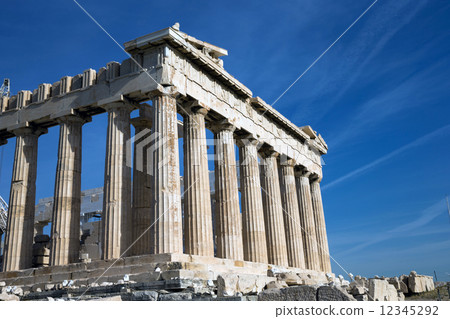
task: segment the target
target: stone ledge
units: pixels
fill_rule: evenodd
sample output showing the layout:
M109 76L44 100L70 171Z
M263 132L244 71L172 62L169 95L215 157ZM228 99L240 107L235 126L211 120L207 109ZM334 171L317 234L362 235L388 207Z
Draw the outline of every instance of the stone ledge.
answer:
M215 281L220 275L243 276L250 276L275 279L276 274L286 272L295 273L302 277L308 278L308 283L317 284L323 284L328 282L324 273L309 270L286 267L281 267L274 265L244 261L223 259L212 257L196 256L181 254L162 254L158 255L148 255L127 257L115 260L100 260L89 263L79 263L62 266L53 266L10 272L0 273L0 281L4 281L7 286L23 286L30 291L34 291L38 288L45 290L46 284L55 285L60 285L65 281L73 281L72 286L89 286L96 284L108 283L112 284L120 282L127 274L130 281L139 283L146 282L154 282L153 286L164 285L170 288L172 280L176 281L175 287L182 288L178 286L179 280L192 280Z

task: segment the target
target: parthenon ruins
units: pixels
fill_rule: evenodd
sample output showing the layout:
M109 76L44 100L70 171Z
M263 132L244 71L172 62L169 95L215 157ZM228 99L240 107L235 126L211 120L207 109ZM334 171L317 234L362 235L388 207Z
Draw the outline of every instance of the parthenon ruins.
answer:
M229 271L264 274L275 267L304 271L325 282L331 270L320 184L322 177L321 156L327 152L327 146L322 137L309 126L298 127L258 97L225 70L221 59L228 51L183 33L176 25L126 42L124 46L130 57L121 63L111 61L99 70L87 69L81 74L63 77L53 84L44 83L32 91L22 90L15 96L2 98L0 102L0 146L15 137L16 143L2 271L17 275L0 275L0 279L24 276L23 270L32 269L38 140L51 126L59 126L60 130L51 230L49 271L71 273L67 279L75 279L74 271L100 268L100 263L120 259L125 266L138 256L147 256L149 262L175 261L208 265L214 279L220 273ZM80 261L80 219L82 144L82 128L94 115L108 113L101 243L101 260L92 267ZM206 128L214 134L214 153L215 207L211 207L206 135ZM183 177L180 181L179 138L183 135ZM132 110L139 110L139 117L129 118ZM36 268L33 275L37 277L45 273ZM130 124L135 127L135 136L131 137ZM184 183L182 207L180 182ZM134 156L130 156L134 139Z

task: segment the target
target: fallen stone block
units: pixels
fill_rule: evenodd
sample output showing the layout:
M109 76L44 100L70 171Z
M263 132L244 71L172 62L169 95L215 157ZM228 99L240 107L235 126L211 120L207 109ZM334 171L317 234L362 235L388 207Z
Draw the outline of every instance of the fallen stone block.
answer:
M268 282L272 281L274 279L264 276L258 276L257 275L255 284L256 290L257 294L258 293L264 290Z
M256 281L256 276L250 275L238 275L238 280L236 288L236 292L244 294L255 293L257 292Z
M364 295L366 292L365 288L360 286L355 286L357 285L353 286L350 290L350 293L353 295Z
M285 282L288 286L302 285L302 280L297 274L292 272L287 272L289 273L282 273L278 275L277 276L278 279Z
M411 293L420 293L434 290L435 289L434 284L433 277L429 276L419 275L414 271L412 271L409 276L408 279L408 287Z
M266 289L279 289L288 287L288 286L285 281L275 280L277 281L273 281L269 282L266 286Z
M344 290L337 287L323 286L322 286L317 289L317 300L320 301L355 301L355 298L349 294Z
M361 286L365 288L367 288L369 287L369 283L367 279L358 275L354 277L354 281L350 283L349 287L357 286Z
M124 300L135 301L157 301L158 299L158 292L154 291L134 291L129 294L128 293L125 299L125 297L123 298Z
M20 299L19 297L13 294L11 294L1 293L0 296L0 301L19 301Z
M180 292L180 293L159 294L158 299L160 301L177 301L192 300L192 293L185 293Z
M399 278L399 281L403 282L408 288L408 282L409 276L407 275L403 275L405 274L401 275Z
M12 292L11 290L12 294L19 296L23 296L24 294L24 292L22 288L20 287L13 287Z
M238 275L237 290L237 292L245 295L247 294L256 293L254 294L261 292L267 284L268 278L264 276L253 275L249 275L241 274L242 275Z
M280 289L269 289L265 290L258 294L258 300L261 301L316 301L316 288L309 286L293 286L289 287Z
M400 290L403 294L407 294L409 291L408 286L402 281L400 281Z
M368 291L369 300L378 301L398 301L398 297L397 290L393 285L389 284L387 280L383 279L379 279L373 278L375 279L369 279L369 293Z
M239 279L237 275L233 274L225 274L217 276L217 280L218 295L219 297L234 296L237 292L237 284Z

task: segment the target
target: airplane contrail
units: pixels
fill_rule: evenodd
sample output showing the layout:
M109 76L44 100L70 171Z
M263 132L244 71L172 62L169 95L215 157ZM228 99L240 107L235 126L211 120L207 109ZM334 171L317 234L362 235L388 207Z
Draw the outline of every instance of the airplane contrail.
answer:
M361 174L382 163L412 148L423 144L442 134L450 133L450 124L449 124L423 136L410 143L409 143L390 153L386 155L347 174L323 186L322 189L323 190L330 188L339 184L357 175Z

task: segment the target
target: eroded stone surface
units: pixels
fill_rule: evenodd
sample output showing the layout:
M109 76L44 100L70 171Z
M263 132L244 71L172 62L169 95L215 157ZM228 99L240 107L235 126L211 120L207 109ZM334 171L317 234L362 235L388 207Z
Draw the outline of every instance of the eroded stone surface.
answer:
M291 287L279 289L268 289L258 294L258 300L261 301L316 301L316 288L309 286L295 286Z
M399 299L398 295L397 290L393 285L389 284L387 280L382 279L378 279L369 279L369 289L368 294L369 300L378 301L398 301Z
M355 301L355 298L348 294L344 289L340 289L336 287L324 286L317 288L317 300L320 301Z
M434 284L433 277L429 276L419 275L414 271L412 271L409 276L408 281L408 286L409 290L413 293L419 293L434 290Z

